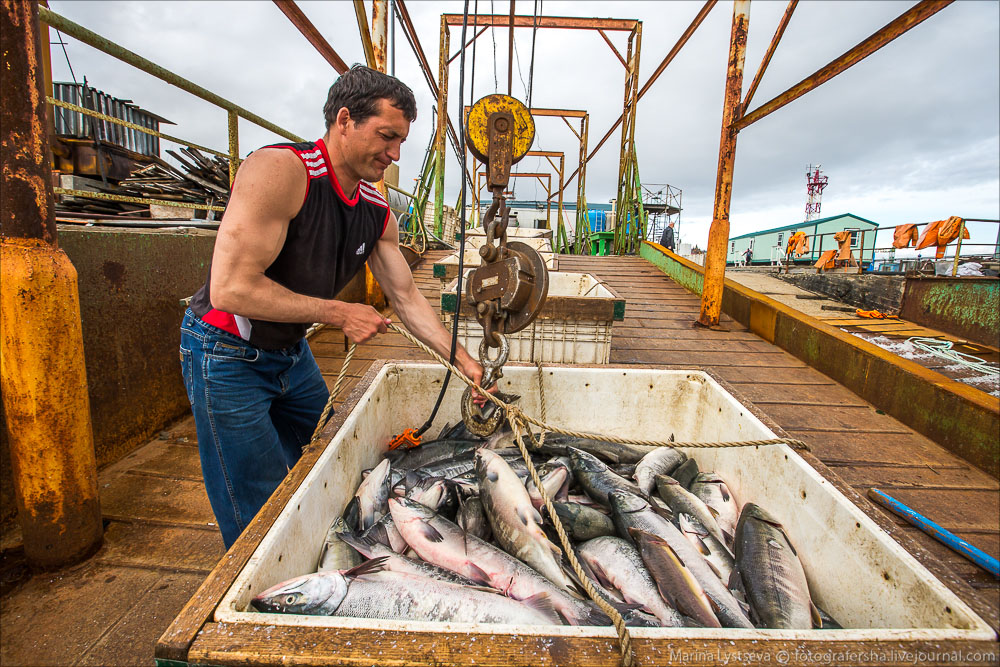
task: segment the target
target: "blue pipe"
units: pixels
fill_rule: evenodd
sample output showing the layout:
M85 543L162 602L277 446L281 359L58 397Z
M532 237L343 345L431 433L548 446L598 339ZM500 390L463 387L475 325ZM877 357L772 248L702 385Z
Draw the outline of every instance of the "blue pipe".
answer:
M910 508L906 505L875 488L870 488L867 494L870 498L955 551L963 555L996 577L1000 578L1000 561L987 554L978 548Z

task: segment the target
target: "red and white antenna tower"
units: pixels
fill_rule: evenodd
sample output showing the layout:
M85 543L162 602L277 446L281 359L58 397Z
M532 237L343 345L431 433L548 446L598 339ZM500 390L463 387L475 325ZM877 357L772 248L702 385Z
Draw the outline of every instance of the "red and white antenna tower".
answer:
M808 197L805 212L805 220L808 221L818 218L820 215L822 194L828 183L828 176L822 175L820 163L814 166L810 164L806 173L807 181L807 191Z

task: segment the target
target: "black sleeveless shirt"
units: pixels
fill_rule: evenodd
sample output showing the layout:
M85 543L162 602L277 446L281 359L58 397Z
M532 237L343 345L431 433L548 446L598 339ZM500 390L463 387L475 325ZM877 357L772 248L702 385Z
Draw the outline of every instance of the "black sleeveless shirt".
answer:
M284 148L294 151L306 166L308 180L306 194L301 209L290 222L283 247L274 261L265 271L265 276L297 294L331 300L362 268L384 231L389 219L390 209L384 197L369 183L361 181L351 199L344 193L333 170L324 141L277 144L267 148ZM208 324L238 336L255 346L270 350L285 348L298 342L312 323L281 323L249 318L213 308L210 295L211 267L208 279L193 297L190 306L195 315Z

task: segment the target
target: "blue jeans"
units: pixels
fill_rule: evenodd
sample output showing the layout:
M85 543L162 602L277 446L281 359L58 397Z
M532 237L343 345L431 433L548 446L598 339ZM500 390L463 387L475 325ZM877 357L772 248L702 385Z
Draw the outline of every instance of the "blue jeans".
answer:
M183 377L196 424L202 472L210 502L227 549L231 546L300 457L304 445L308 444L328 398L328 390L309 347L304 339L285 349L270 351L255 347L238 337L203 322L188 309L182 320L180 354Z

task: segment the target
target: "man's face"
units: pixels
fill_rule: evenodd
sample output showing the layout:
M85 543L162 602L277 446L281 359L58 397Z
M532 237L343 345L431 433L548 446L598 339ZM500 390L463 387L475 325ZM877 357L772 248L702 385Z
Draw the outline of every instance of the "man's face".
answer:
M363 180L376 182L382 179L385 169L400 158L400 149L409 132L410 124L400 109L394 106L387 99L379 99L378 104L378 113L365 119L357 125L352 119L347 121L342 144L344 155L350 168Z

